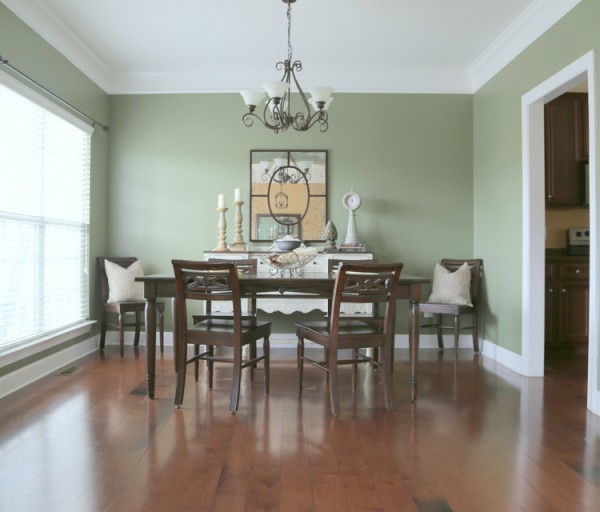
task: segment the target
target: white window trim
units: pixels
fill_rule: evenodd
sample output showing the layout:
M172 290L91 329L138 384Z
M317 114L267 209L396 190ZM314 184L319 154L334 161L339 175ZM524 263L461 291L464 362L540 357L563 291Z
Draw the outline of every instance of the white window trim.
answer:
M77 337L91 332L92 326L97 322L94 320L85 320L43 336L37 337L27 342L8 347L0 352L0 368L29 357Z

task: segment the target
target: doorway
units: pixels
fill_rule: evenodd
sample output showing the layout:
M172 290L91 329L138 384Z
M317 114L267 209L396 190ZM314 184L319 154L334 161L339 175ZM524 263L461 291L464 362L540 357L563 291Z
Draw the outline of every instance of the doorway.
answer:
M523 373L528 376L542 377L544 373L545 346L544 341L545 228L544 129L544 104L587 81L589 90L588 99L590 150L589 158L590 220L590 274L589 307L588 389L587 407L596 414L600 414L600 394L596 388L598 370L597 365L598 343L597 302L598 293L596 256L597 252L597 230L596 221L598 197L596 186L596 135L595 116L596 94L594 66L595 54L591 51L524 95L522 99L523 193L523 283L522 331L523 349L522 355Z

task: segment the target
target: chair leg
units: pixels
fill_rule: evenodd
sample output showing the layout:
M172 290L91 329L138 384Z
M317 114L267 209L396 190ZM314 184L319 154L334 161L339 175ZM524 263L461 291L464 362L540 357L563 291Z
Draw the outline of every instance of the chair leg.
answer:
M297 351L297 381L298 397L300 398L302 395L303 378L303 374L304 360L303 361L304 353L304 338L298 338Z
M136 311L135 314L135 329L134 346L137 347L139 346L140 335L141 325L141 312Z
M381 363L381 372L383 381L384 399L385 406L388 411L394 410L394 407L392 397L392 370L393 358L392 360L393 345L388 342L388 345L383 347L380 351L382 356Z
M213 359L208 359L207 362L207 367L208 379L209 389L213 390L213 370L214 364L212 360ZM206 346L207 354L209 358L212 358L214 354L214 347L212 346Z
M457 315L454 318L454 341L455 355L455 359L458 359L459 338L460 328L460 317L461 316Z
M99 351L103 351L105 347L106 335L106 324L107 320L106 317L106 313L103 313L102 320L101 318L100 338L100 342Z
M160 310L159 315L159 323L160 343L160 350L161 354L164 353L164 312Z
M329 388L331 409L333 416L339 416L340 410L339 401L338 378L337 350L328 349L329 357L328 365L329 383Z
M195 381L198 382L199 378L199 360L200 359L195 359L194 364L194 371ZM194 357L197 358L200 352L200 345L195 344L194 347Z
M265 337L263 343L263 352L264 356L263 363L265 376L264 374L265 395L269 395L270 377L270 341L269 337Z
M257 350L256 341L254 341L249 344L249 359L252 360L256 358L257 354ZM252 363L250 366L250 382L253 383L255 374L256 363Z
M442 323L442 318L440 314L437 314L437 322L436 327L437 331L438 347L439 350L444 350L443 334Z
M183 346L177 346L177 358L176 362L177 370L177 381L175 399L174 403L177 408L180 408L183 400L185 387L187 360L186 362L187 354L187 348L184 344Z
M472 330L473 344L473 348L475 353L479 353L480 351L479 347L478 334L478 329L477 314L473 312L472 319Z
M122 314L119 314L118 319L119 345L120 343L120 356L123 357L124 355L124 319Z
M177 371L177 360L178 342L177 329L175 328L177 316L177 308L175 299L174 298L171 300L172 318L174 319L173 338L173 356L175 368L175 371Z
M242 349L240 345L234 347L233 368L232 385L230 403L230 413L235 414L238 409L241 381L241 371Z
M357 372L358 366L357 362L358 358L358 349L352 349L352 356L354 363L353 361L352 368L352 391L355 392L357 388Z

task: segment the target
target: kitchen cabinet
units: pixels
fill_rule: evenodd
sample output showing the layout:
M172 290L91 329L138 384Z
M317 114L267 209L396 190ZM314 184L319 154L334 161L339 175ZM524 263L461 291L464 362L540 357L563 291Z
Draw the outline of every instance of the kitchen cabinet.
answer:
M546 265L545 318L545 339L548 346L557 347L584 343L588 343L589 307L589 261L587 257L577 257L562 255L547 256Z
M545 105L545 166L546 207L552 208L579 207L582 203L582 162L588 158L589 146L588 136L587 93L566 93Z

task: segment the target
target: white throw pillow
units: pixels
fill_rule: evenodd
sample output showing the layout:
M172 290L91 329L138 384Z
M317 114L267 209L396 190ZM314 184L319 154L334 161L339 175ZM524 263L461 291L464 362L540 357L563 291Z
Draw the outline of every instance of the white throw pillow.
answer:
M109 294L108 303L144 300L144 288L143 283L134 281L136 277L141 277L144 275L142 266L139 260L134 262L128 267L124 268L118 264L105 259L105 267L108 280L109 290Z
M434 271L432 290L428 302L435 303L466 305L472 306L470 293L471 273L468 263L466 262L454 272L452 272L440 264L436 264Z

